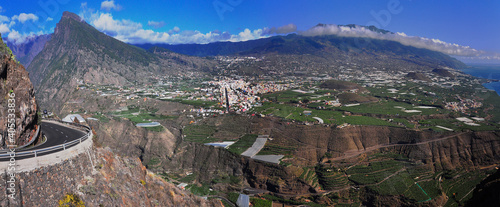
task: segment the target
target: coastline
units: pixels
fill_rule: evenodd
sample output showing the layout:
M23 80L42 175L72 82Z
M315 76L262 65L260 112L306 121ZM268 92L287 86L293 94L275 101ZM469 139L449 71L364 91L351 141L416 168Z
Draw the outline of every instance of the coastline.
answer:
M494 90L500 97L500 65L475 64L468 64L469 67L464 69L460 69L460 71L478 78L481 78L488 79L487 83L481 84L486 88L492 90Z

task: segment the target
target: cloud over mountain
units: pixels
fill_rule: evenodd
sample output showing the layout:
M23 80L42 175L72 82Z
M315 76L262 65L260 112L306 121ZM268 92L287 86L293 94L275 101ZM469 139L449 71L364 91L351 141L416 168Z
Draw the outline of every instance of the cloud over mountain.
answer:
M366 27L356 26L352 27L335 25L319 25L299 33L305 36L331 35L335 35L347 37L356 37L369 38L394 41L398 42L404 45L428 49L444 53L449 55L462 56L478 56L483 54L484 52L472 48L468 46L464 46L445 42L438 39L424 38L426 37L409 36L404 33L390 33L392 32L383 33L371 30Z
M489 56L485 57L487 53L470 47L446 42L436 39L414 36L410 36L403 33L398 33L374 31L366 27L354 25L342 26L332 24L326 25L319 25L304 31L298 31L296 25L292 23L278 27L267 27L251 30L247 28L236 34L232 34L228 32L222 32L217 30L205 33L196 30L182 31L179 27L175 26L166 32L160 32L149 29L145 29L142 24L129 20L120 20L116 19L109 13L86 8L86 4L82 4L81 17L99 30L120 40L132 44L155 43L178 44L203 44L220 41L230 41L234 42L252 40L282 34L297 33L304 36L335 35L346 37L354 37L371 38L381 40L395 41L407 46L429 49L435 51L454 56L491 58L497 59L498 55ZM157 29L165 26L164 21L148 21L147 25ZM104 1L100 8L108 11L116 5L113 1ZM104 7L102 5L109 5Z
M279 27L275 28L277 27L265 28L264 30L264 34L285 34L292 33L297 31L297 27L296 25L291 23L291 24L286 25Z

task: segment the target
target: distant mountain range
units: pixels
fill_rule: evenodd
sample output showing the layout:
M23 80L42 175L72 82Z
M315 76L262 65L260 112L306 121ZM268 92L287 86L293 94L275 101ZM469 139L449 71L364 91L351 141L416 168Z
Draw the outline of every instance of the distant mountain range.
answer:
M12 51L16 56L16 59L20 61L20 63L24 65L26 67L28 67L33 59L44 47L46 43L50 40L51 36L51 34L43 34L45 35L32 36L28 37L25 41L25 42L19 44L15 44L8 40L6 41L7 45Z
M404 45L393 41L351 37L343 37L334 35L308 36L293 34L285 36L276 36L242 42L218 42L207 44L189 44L179 45L157 44L129 45L103 33L81 20L78 15L68 12L64 12L52 35L46 35L26 40L25 44L11 46L14 53L23 64L30 65L27 69L37 92L38 99L42 106L59 108L78 84L85 82L90 83L123 85L133 83L147 82L151 75L169 75L182 74L186 71L213 72L218 68L226 67L212 58L203 58L207 56L250 56L265 57L266 61L243 65L233 64L229 69L238 73L250 75L295 73L293 71L308 71L334 74L343 66L355 66L359 68L371 68L414 71L448 67L453 68L465 68L465 64L443 53ZM366 28L377 33L391 33L371 26ZM319 24L314 27L324 27L329 25ZM344 25L348 27L360 27L355 25Z
M177 45L161 44L138 44L136 46L146 49L153 47L159 47L167 49L173 52L189 55L198 56L237 55L266 55L270 54L293 55L301 55L306 54L321 57L328 59L333 58L343 58L338 54L342 54L350 60L349 56L355 59L360 55L365 56L360 59L379 59L386 56L392 60L397 59L403 60L409 64L414 64L432 67L466 68L465 64L443 53L425 49L406 46L394 41L354 37L342 37L334 35L312 36L305 36L294 34L290 34L286 36L275 36L268 38L259 39L242 42L218 42L206 44L181 44ZM392 32L377 28L373 26L358 26L353 24L343 25L350 28L357 27L363 27L374 32L385 34ZM324 27L329 25L323 24L319 24L314 27Z
M275 37L239 42L217 42L206 44L179 44L175 45L167 44L153 44L149 43L143 44L136 44L134 45L147 50L153 47L159 47L171 50L171 51L183 54L195 56L206 56L229 55L233 55L253 50L254 49L263 47L271 42L281 41L276 39L281 39L281 36L275 36ZM372 31L376 32L385 33L389 33L389 31L379 29L374 26L368 26L364 27ZM358 25L351 24L343 26L351 27L355 27ZM327 26L326 24L319 24L315 27L320 27ZM298 36L293 34L290 36Z

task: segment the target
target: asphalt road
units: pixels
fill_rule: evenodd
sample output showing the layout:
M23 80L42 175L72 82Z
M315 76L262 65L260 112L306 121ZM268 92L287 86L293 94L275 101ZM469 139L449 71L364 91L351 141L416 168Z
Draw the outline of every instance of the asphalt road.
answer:
M25 151L29 151L46 148L63 144L71 141L76 140L85 135L86 133L82 131L64 126L65 125L56 124L48 122L42 122L41 126L41 130L47 138L46 142L42 144L35 147L14 151L17 153ZM53 151L37 153L37 156L40 156L60 151L63 149ZM34 155L29 155L31 156L15 157L16 160L20 160L28 158L34 157ZM2 158L0 161L6 161L10 158Z
M75 140L85 135L85 132L81 131L61 125L48 122L42 122L41 129L47 138L46 142L38 146L25 150L19 150L22 151L28 151L36 149L40 149L58 145Z

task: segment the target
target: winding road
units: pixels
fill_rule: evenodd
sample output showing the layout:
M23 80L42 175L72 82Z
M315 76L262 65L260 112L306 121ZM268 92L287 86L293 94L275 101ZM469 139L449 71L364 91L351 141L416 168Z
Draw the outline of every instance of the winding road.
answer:
M39 145L34 147L21 149L18 149L14 152L18 153L43 149L53 147L67 143L72 141L77 140L84 136L87 133L72 127L66 126L63 124L58 124L51 122L43 121L41 125L41 130L46 137L46 141ZM62 149L58 149L47 151L41 152L37 152L37 156L40 156L49 154L64 150L64 148L60 148ZM14 158L17 160L21 160L23 159L35 157L35 154L31 154L33 155L17 156ZM0 158L0 162L4 162L10 160L9 156ZM69 148L74 145L71 145L65 148ZM6 153L1 153L1 155Z

